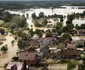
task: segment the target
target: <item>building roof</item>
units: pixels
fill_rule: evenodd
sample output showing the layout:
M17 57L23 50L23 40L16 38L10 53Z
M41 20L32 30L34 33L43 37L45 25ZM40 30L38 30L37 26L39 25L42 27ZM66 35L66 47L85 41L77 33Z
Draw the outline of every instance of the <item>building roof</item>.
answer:
M30 41L29 39L29 44L35 47L38 46L39 46L39 44L37 40L33 39L31 39Z
M41 38L40 40L40 44L41 42L40 46L47 46L53 43L53 38L51 37L47 37L45 38Z
M63 51L59 51L58 54L59 55L71 56L75 55L80 56L80 52L76 50L61 50Z
M85 34L85 29L81 29L83 30L78 30L78 33L81 34Z
M72 49L76 49L76 45L72 44L68 44L67 47L67 48Z
M51 40L52 42L53 38L51 37L47 37L45 38L41 38L41 40Z
M23 62L11 62L7 65L6 69L10 69L11 70L12 67L16 65L17 66L17 70L21 70L23 66Z
M21 60L26 60L33 61L34 60L36 56L36 52L30 52L24 51L26 52L21 52L19 58Z

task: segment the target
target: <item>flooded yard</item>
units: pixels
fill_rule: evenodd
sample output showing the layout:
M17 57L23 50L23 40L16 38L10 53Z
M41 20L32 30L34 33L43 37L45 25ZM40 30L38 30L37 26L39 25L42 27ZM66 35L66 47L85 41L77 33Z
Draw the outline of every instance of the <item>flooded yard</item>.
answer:
M0 70L4 70L4 68L0 68Z
M9 36L11 35L9 34L4 38L6 38L6 42L5 40L2 45L1 44L0 48L5 45L7 44L8 48L8 49L7 53L2 54L0 57L0 67L3 67L4 65L5 64L9 62L10 62L11 58L16 55L17 49L18 51L17 42L15 40L14 46L12 46L11 41L14 40L13 36ZM0 70L1 70L1 69L0 68Z

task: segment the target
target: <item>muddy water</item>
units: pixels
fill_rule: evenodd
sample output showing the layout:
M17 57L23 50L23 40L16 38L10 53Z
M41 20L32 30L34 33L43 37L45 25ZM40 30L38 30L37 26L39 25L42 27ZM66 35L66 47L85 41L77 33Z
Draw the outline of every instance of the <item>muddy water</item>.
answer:
M0 68L0 70L4 70L4 68Z
M17 49L18 51L17 42L15 40L14 46L12 46L11 41L14 40L13 36L10 36L9 33L6 37L7 40L3 43L3 45L0 46L1 49L1 46L6 45L7 43L8 47L8 51L6 55L6 52L4 55L3 53L1 57L0 55L0 66L2 66L3 68L4 64L5 64L9 62L10 62L11 58L16 55ZM0 70L1 70L1 69L0 68Z

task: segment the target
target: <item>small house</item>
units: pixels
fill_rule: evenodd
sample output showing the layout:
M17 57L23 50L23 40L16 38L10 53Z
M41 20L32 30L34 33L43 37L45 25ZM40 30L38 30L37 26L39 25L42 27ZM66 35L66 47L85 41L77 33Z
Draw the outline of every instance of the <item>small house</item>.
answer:
M47 37L45 38L41 38L40 41L40 46L47 46L53 44L53 38L51 37Z
M72 50L77 50L76 45L72 44L67 44L66 48Z
M23 69L24 63L23 62L10 62L7 66L5 70L25 70Z
M60 59L80 59L80 52L76 50L63 50L58 52L57 53L57 57Z
M77 31L79 36L85 36L85 29L81 29L83 30L79 30Z
M38 60L36 53L37 54L36 52L32 52L24 51L25 52L21 52L19 56L19 60L24 61L26 61L26 63L31 64L36 64L36 63Z

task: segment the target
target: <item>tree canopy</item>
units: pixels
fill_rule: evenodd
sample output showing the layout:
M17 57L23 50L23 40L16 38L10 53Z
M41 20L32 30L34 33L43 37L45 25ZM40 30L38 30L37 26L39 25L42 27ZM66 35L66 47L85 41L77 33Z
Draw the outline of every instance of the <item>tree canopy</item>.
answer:
M57 22L55 27L56 27L57 30L61 29L63 26L61 22Z
M18 26L16 27L21 27L21 28L26 26L27 25L26 20L26 18L25 17L15 16L14 16L11 21L11 22L16 24Z
M5 34L5 29L4 28L0 28L0 32L2 35Z
M39 14L39 18L44 18L44 12L40 12Z
M25 46L22 40L20 39L18 42L18 48L21 49L25 49Z
M67 70L71 70L75 68L76 66L74 63L70 62L67 64Z
M8 47L6 46L2 46L1 49L1 51L6 52L8 51Z

